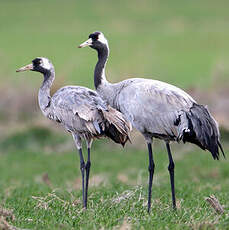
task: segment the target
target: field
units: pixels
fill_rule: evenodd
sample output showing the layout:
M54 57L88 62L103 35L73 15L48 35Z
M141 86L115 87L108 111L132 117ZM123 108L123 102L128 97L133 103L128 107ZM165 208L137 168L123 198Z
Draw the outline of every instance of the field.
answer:
M131 227L136 228L149 229L153 228L158 229L191 229L226 229L229 223L228 214L228 204L229 174L228 161L222 160L218 162L212 160L211 155L189 146L178 151L178 146L174 146L174 157L176 164L176 190L178 209L175 213L171 207L171 202L169 178L167 168L168 161L164 146L156 144L155 151L156 170L153 188L153 207L150 215L146 213L148 176L147 167L147 153L142 150L137 150L128 144L128 148L112 147L106 142L96 142L92 157L91 185L89 189L89 207L87 211L82 209L81 196L81 179L77 152L67 150L71 145L61 150L57 150L67 142L68 137L63 137L41 128L33 128L24 133L18 133L2 142L0 147L5 151L1 156L0 168L1 180L1 204L8 210L12 209L15 217L13 224L24 229L70 229L75 228L90 229ZM219 216L204 199L213 194L217 197L225 209L225 214ZM22 144L20 139L25 140Z
M158 79L174 84L187 90L204 104L209 104L209 108L220 122L223 144L227 155L229 147L228 121L221 114L228 114L229 106L227 100L228 96L229 52L228 1L155 1L146 0L140 1L78 1L68 0L10 1L0 0L0 81L0 204L0 229L229 229L229 173L228 160L213 161L211 154L191 145L176 144L172 146L175 163L175 183L178 208L176 212L172 210L167 156L164 143L155 141L154 151L156 168L152 194L152 210L149 216L146 210L147 200L148 158L143 138L133 133L132 144L128 144L124 149L106 140L95 141L92 151L92 165L89 192L89 207L87 211L82 209L81 182L78 154L74 147L72 138L41 115L37 103L37 90L41 83L41 75L34 73L15 74L17 68L29 63L37 56L44 56L52 60L56 70L56 80L53 87L53 91L64 85L81 85L93 88L93 71L97 58L95 51L88 48L78 50L77 46L86 39L90 33L96 30L102 31L108 39L111 52L107 68L107 75L110 81L115 82L131 76ZM224 208L224 214L217 214L204 198L214 194Z
M147 153L142 150L137 150L129 145L124 149L115 146L111 146L106 142L96 142L92 154L91 184L89 190L89 207L87 211L82 209L81 190L81 177L79 167L78 153L76 151L58 150L66 141L63 137L51 133L44 129L32 129L24 133L17 134L1 144L2 149L6 151L1 157L0 165L1 183L1 191L0 196L2 206L8 210L13 210L14 222L9 215L8 219L13 225L25 229L106 229L153 229L227 229L229 224L228 211L229 203L228 198L229 182L228 178L229 174L228 161L213 161L210 154L201 151L188 145L178 150L178 146L173 147L176 166L175 172L176 178L176 192L178 209L175 213L171 207L171 199L169 177L167 169L168 161L164 146L160 146L157 142L154 152L155 156L156 168L152 195L153 199L153 207L149 216L146 210L147 200L147 183L148 179L147 164ZM219 215L204 199L212 194L216 196L225 209L225 214ZM21 144L19 136L23 136L25 143ZM10 144L11 140L15 145L15 150ZM47 143L47 132L49 138Z

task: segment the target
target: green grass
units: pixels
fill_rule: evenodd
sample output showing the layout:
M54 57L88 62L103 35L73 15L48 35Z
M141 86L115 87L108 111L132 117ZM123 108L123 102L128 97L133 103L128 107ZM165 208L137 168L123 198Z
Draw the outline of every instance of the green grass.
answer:
M38 137L41 130L36 132L39 142L33 146L44 151L39 152L31 149L31 144L25 145L20 148L4 148L6 141L15 143L15 135L8 138L0 144L1 149L0 160L0 188L0 206L13 211L16 220L7 220L14 226L25 229L109 229L130 226L135 229L227 229L229 222L228 216L229 206L228 196L229 186L229 175L228 160L214 161L209 153L202 151L197 148L191 149L185 153L174 146L174 157L176 165L175 173L176 191L178 209L175 213L171 207L171 199L169 179L167 168L168 160L164 146L156 146L154 152L156 167L152 196L152 210L149 216L147 212L147 187L148 175L147 168L148 160L147 153L143 150L138 150L130 147L123 149L119 147L112 147L105 141L96 141L92 153L91 183L89 189L89 207L87 211L82 209L81 196L81 177L79 167L79 159L77 151L54 152L45 150L44 146L36 147L42 143ZM221 215L217 214L204 199L212 194L216 196L225 209L225 213ZM51 141L57 134L50 133L49 137ZM48 175L48 179L43 179L44 175Z
M154 78L169 82L185 88L192 86L208 87L211 83L213 77L221 77L229 72L228 66L229 60L229 29L227 23L229 16L227 10L229 6L227 0L213 1L204 0L200 1L155 1L145 0L140 2L135 0L131 1L109 1L101 0L92 2L87 0L82 2L72 0L62 1L58 0L54 1L49 0L29 1L24 0L18 1L7 1L1 0L0 15L0 30L1 34L0 53L1 68L0 73L0 78L15 85L26 82L29 86L40 85L33 73L26 73L26 77L16 77L15 69L31 61L36 56L46 56L52 60L56 68L57 78L61 83L76 84L93 87L93 70L97 58L95 51L88 49L77 49L77 45L86 40L89 34L97 29L103 31L109 40L111 54L107 68L107 75L111 81L118 81L129 76Z
M70 138L58 133L54 134L46 128L33 128L33 122L40 118L34 115L37 107L31 108L31 104L36 94L41 81L41 75L34 73L15 74L15 70L38 56L46 56L53 62L57 75L54 90L62 85L71 84L87 86L93 88L93 71L97 58L95 51L89 48L77 49L77 45L87 39L89 33L99 29L108 38L111 52L107 68L107 76L112 83L130 77L142 77L159 79L184 88L201 87L209 91L222 82L226 84L229 71L229 39L228 14L229 2L225 0L215 1L148 0L110 1L100 0L94 1L28 0L0 0L0 64L0 89L4 89L0 104L0 206L13 210L15 220L6 219L13 225L21 228L32 229L108 229L132 226L133 229L229 229L228 203L229 179L228 159L217 162L212 160L210 154L195 148L187 151L174 148L174 156L176 164L176 191L179 207L176 213L171 210L171 199L169 179L167 168L168 161L164 147L155 149L156 169L153 188L153 207L150 216L146 211L148 171L147 173L148 157L146 151L127 146L124 150L99 140L93 145L92 156L91 184L89 194L89 209L85 212L81 206L81 195L79 161L77 152L69 149ZM214 194L225 207L225 213L219 216L206 202L204 197ZM17 129L16 124L23 125L27 121L32 127L17 133L11 131ZM11 133L10 137L5 137L6 133Z

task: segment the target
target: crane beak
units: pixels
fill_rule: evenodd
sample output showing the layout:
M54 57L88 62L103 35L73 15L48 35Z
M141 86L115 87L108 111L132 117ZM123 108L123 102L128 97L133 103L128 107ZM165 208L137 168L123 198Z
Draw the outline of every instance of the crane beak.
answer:
M20 72L30 70L34 69L33 68L33 64L29 64L16 70L16 72Z
M90 38L78 46L78 48L81 48L92 45L92 39Z

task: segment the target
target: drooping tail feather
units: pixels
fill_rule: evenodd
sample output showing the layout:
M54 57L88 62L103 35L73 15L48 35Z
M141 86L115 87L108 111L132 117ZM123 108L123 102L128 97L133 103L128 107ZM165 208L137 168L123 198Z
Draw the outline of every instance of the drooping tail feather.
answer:
M123 147L128 140L130 141L130 137L129 134L132 129L130 122L129 122L124 118L123 114L109 106L108 109L108 111L104 111L103 109L103 115L106 120L105 131L104 130L105 135L109 137L114 141L123 145Z
M219 143L219 139L218 142L217 142L220 149L224 157L225 158L226 158L223 148L220 142Z
M220 160L219 159L219 147L222 152L222 153L225 158L225 155L221 144L219 140L219 136L220 136L217 122L213 118L208 110L205 106L196 104L192 104L194 105L190 108L189 112L186 112L186 116L188 120L188 130L184 130L183 133L182 138L184 142L189 142L193 143L197 145L203 149L206 150L206 149L210 151L214 159Z

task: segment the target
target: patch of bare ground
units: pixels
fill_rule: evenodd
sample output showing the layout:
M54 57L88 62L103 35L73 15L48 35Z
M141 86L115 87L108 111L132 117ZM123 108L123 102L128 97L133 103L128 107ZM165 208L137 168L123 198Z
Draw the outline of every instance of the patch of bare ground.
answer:
M15 217L12 210L8 210L4 208L0 207L0 230L19 230L19 229L10 224L9 221L13 222L14 220L15 222Z
M0 216L8 220L14 221L15 219L15 217L12 210L10 210L0 207Z
M220 203L218 199L213 195L210 196L205 198L205 199L215 211L215 212L219 214L223 214L224 213L224 209L222 205Z
M0 230L17 230L17 228L11 225L7 222L5 218L0 216Z

